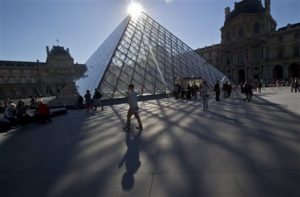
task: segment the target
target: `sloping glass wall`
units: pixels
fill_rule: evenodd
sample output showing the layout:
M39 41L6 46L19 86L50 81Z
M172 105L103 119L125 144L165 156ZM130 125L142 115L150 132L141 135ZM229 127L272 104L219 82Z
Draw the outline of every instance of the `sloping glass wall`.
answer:
M122 35L123 34L130 19L128 15L110 35L103 43L93 54L88 60L85 64L86 64L87 68L87 72L86 72L84 77L75 82L78 88L78 92L82 95L86 94L86 90L90 90L91 92L95 91L93 90L98 87L106 69L110 62L111 58L114 53L117 46L118 45Z
M85 78L78 84L82 93L89 89L92 91L97 87L103 95L103 99L114 99L126 97L127 87L131 83L135 85L135 88L140 95L156 95L174 92L176 78L201 78L212 85L217 81L230 81L223 74L197 54L188 46L146 14L142 13L138 18L133 18L127 17L104 43L105 47L105 51L100 47L87 62L87 67L91 69Z

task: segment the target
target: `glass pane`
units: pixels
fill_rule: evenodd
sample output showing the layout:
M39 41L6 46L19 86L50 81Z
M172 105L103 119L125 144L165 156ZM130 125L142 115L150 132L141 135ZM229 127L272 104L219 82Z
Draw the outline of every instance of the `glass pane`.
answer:
M126 18L109 37L99 49L93 55L88 62L88 71L82 87L96 87L100 86L102 91L107 99L116 98L122 98L126 97L127 86L131 83L135 84L135 89L141 94L145 95L162 94L174 91L175 78L186 78L191 77L202 78L207 81L212 86L218 78L221 82L221 79L229 81L225 76L196 53L187 45L162 26L145 14L144 12L139 18L135 19Z

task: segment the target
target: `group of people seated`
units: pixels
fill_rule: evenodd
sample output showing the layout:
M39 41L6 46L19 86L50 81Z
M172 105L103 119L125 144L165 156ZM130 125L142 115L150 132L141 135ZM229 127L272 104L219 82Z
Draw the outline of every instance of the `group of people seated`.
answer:
M50 111L48 105L42 102L43 101L32 102L32 99L30 105L27 105L21 100L18 101L17 105L11 100L8 99L5 103L4 107L4 111L3 118L0 123L0 125L4 128L10 128L11 126L15 126L19 125L22 126L33 122L40 123L44 123L51 122Z

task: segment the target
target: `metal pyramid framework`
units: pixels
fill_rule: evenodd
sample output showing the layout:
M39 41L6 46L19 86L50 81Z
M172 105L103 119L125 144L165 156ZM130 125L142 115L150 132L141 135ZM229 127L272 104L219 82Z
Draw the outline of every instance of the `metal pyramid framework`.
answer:
M103 95L103 99L118 99L126 97L127 88L129 84L134 84L136 90L141 96L166 94L174 92L176 79L181 78L200 78L212 85L217 81L230 81L223 74L197 54L183 42L143 12L138 18L127 16L113 32L86 62L88 70L84 78L77 81L78 90L81 95L85 94L86 90L94 91L94 89L98 89Z

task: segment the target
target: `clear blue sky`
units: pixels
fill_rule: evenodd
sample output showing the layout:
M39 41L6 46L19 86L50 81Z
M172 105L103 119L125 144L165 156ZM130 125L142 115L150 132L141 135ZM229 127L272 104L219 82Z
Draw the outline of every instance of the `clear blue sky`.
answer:
M60 41L59 45L69 48L75 62L84 63L108 36L127 14L125 9L131 0L0 0L0 60L36 61L38 59L44 62L46 58L45 46L52 46L57 44L56 39ZM209 45L220 43L220 29L224 22L224 8L229 6L232 10L236 1L232 0L140 0L148 15L149 15L191 47L195 49ZM271 13L280 28L290 23L296 23L300 22L300 0L271 0Z

